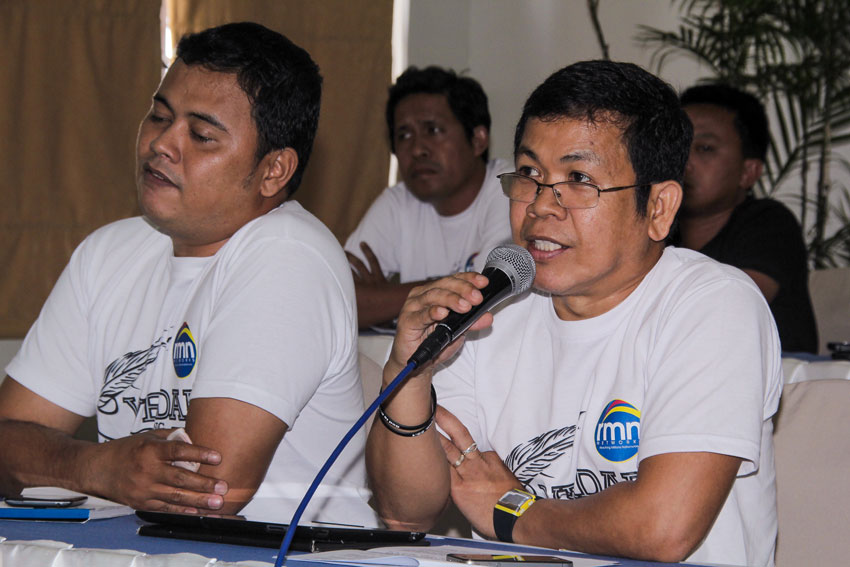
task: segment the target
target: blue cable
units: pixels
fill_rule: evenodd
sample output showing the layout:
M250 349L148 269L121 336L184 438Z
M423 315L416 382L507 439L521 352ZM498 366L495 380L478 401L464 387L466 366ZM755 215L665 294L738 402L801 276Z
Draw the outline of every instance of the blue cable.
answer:
M322 480L348 443L367 420L417 365L416 362L410 361L407 365L387 387L380 393L376 399L346 434L333 451L317 474L301 501L290 521L278 555L274 567L281 567L287 555L299 521L312 497Z

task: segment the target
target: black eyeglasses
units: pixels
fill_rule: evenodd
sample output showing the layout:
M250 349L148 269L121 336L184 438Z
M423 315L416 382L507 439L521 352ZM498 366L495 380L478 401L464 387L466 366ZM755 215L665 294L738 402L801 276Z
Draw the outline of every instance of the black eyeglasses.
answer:
M541 183L530 177L515 172L498 175L504 193L510 200L527 203L533 203L545 187L551 188L558 204L564 209L584 209L596 207L601 193L612 192L641 187L648 187L652 184L642 184L614 187L604 189L589 183L574 181L568 181L549 184Z

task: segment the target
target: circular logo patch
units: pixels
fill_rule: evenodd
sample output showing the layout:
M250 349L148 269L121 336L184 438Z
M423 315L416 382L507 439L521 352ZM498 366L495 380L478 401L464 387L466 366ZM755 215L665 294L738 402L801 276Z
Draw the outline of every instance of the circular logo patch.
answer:
M640 430L640 411L632 405L622 400L617 399L610 402L601 413L596 429L595 436L596 447L599 454L607 460L614 462L624 462L638 453Z
M179 378L185 378L191 373L195 366L197 361L197 350L195 342L187 323L184 322L178 333L173 346L172 356L174 368L176 373Z

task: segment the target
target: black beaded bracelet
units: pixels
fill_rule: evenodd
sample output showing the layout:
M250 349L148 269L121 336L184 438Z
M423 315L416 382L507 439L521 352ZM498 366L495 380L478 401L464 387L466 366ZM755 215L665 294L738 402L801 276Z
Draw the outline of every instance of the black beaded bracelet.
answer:
M432 407L431 414L427 421L417 426L406 426L398 423L391 419L384 411L382 406L378 406L378 414L383 424L388 430L397 435L407 437L414 437L425 433L433 424L437 406L437 397L433 385L431 385L431 397Z

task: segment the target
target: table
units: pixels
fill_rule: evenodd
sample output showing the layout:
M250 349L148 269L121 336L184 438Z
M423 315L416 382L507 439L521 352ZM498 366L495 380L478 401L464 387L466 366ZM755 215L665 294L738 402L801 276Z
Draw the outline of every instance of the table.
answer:
M55 552L46 545L40 549L31 544L38 540L71 543L76 551L65 555L60 562L63 567L80 565L88 567L101 566L118 567L126 565L135 567L172 565L191 566L213 565L219 567L229 562L249 562L242 565L274 564L278 553L275 549L138 536L135 532L143 522L133 515L102 520L94 520L83 524L59 522L0 521L0 535L8 540L0 545L0 563L5 567L17 567L23 565L51 565ZM540 553L540 549L491 542L434 537L430 538L432 545L452 545L473 546L492 552L505 550L513 553L532 552ZM611 558L604 558L605 564L632 567L655 565L671 565ZM287 567L315 567L322 564L297 560L297 555L287 560ZM16 555L9 550L13 547L26 551L41 551L39 557ZM590 558L594 556L570 553L563 553L568 556ZM21 540L30 544L16 545L10 542ZM160 554L185 554L180 557L164 556ZM115 550L132 550L139 553L119 552Z

